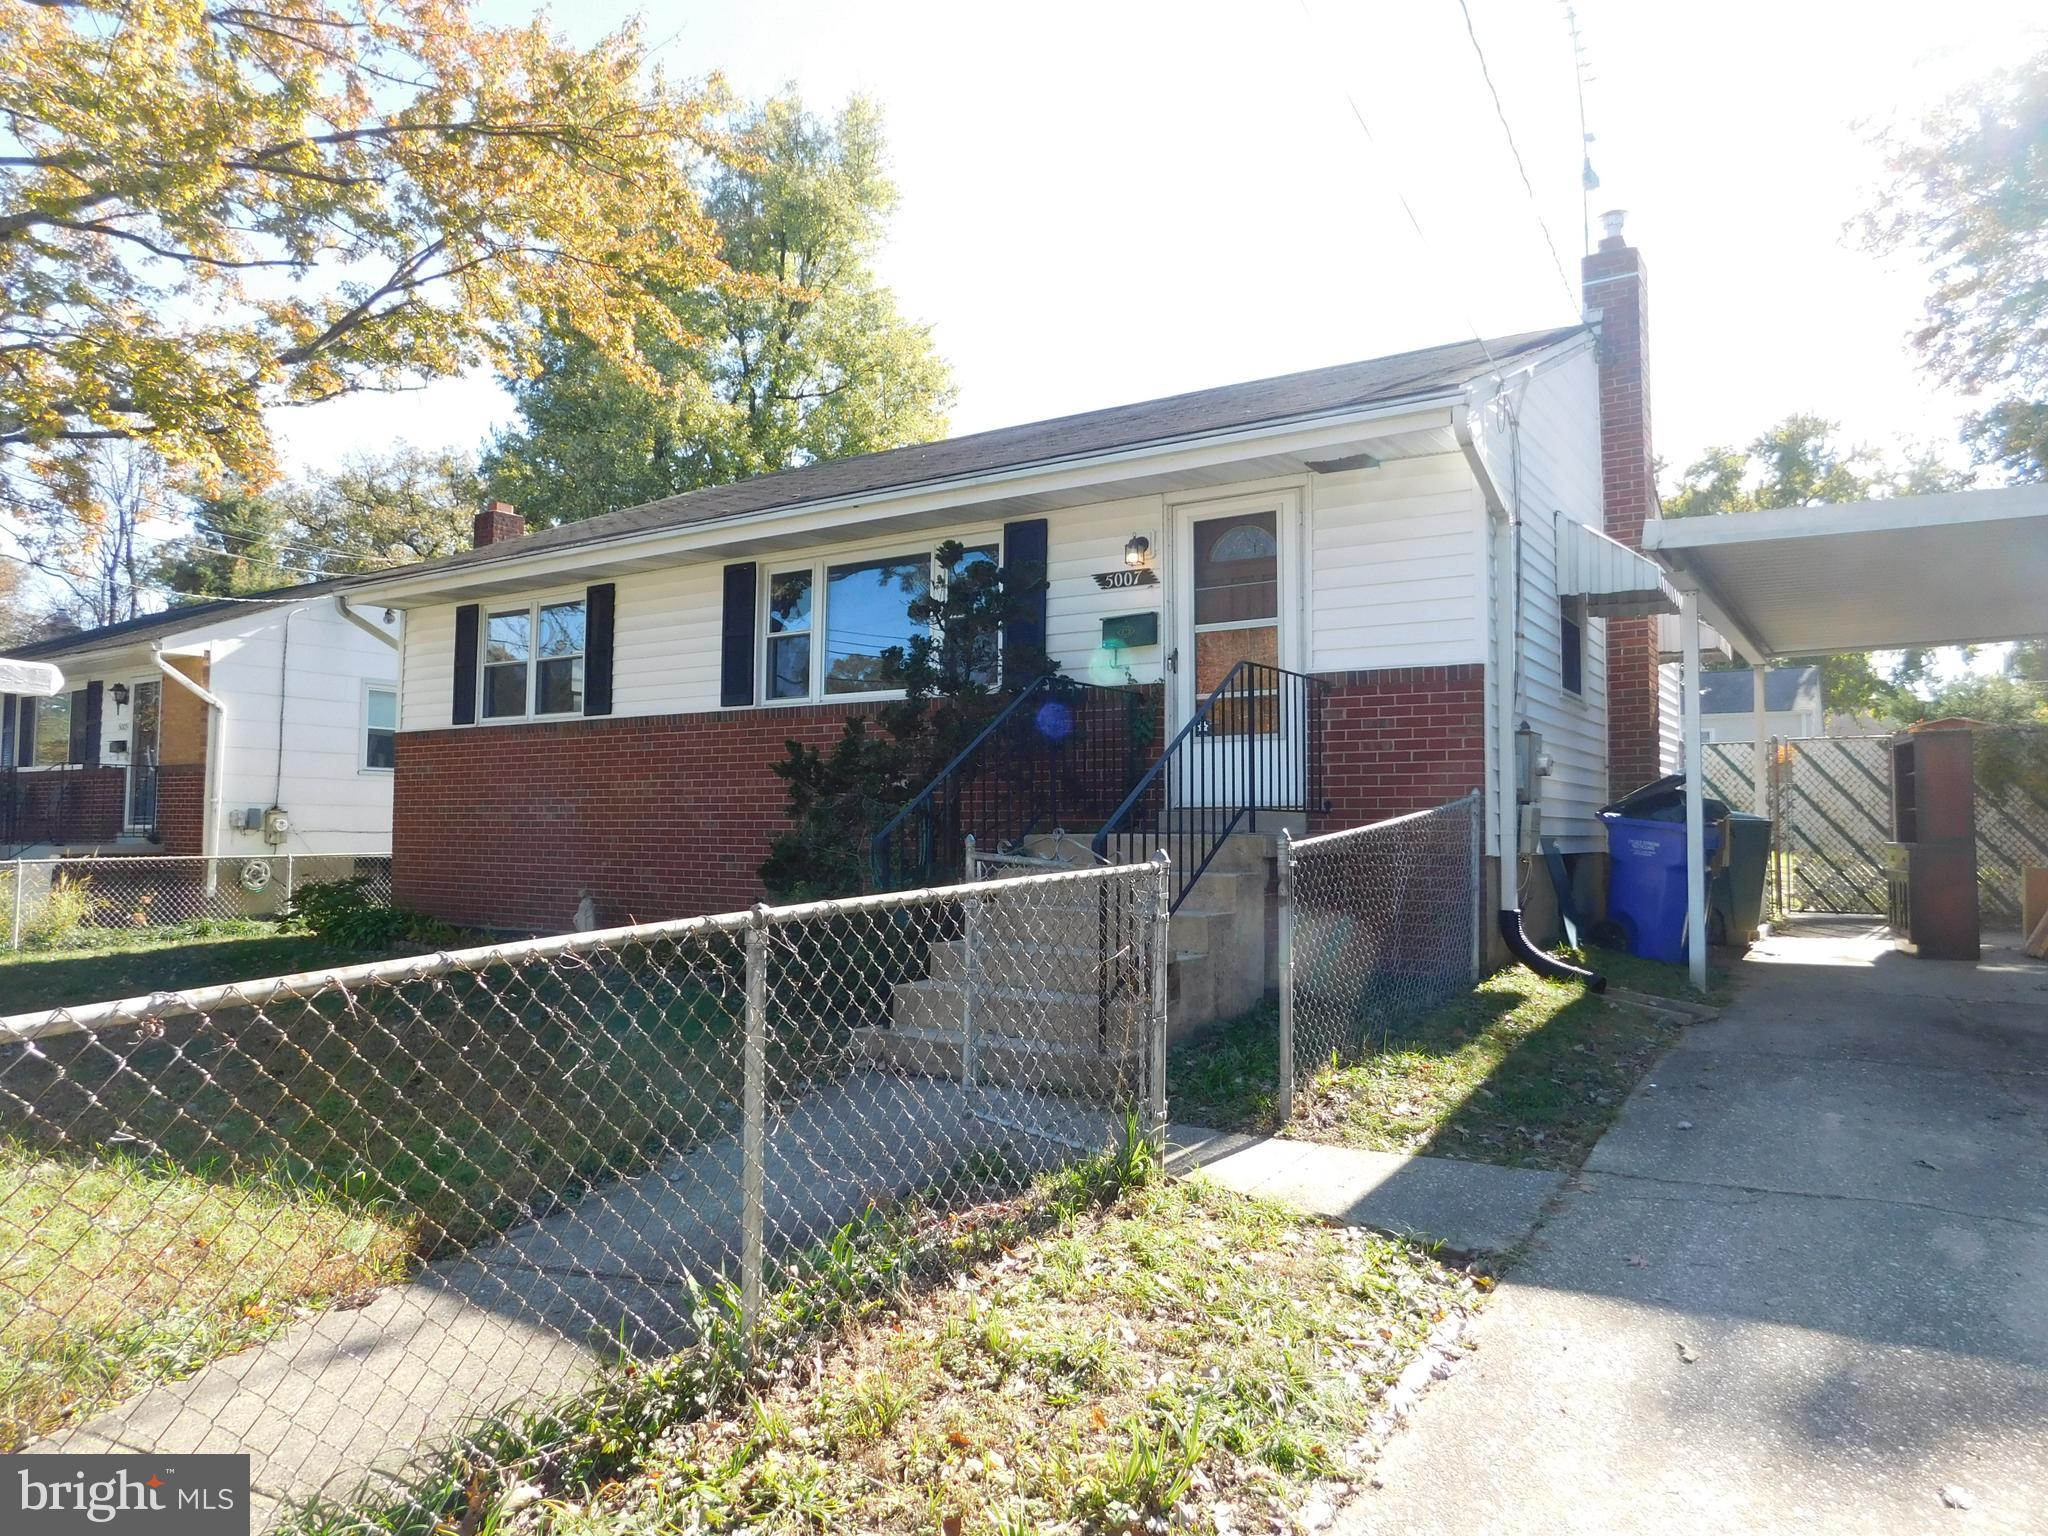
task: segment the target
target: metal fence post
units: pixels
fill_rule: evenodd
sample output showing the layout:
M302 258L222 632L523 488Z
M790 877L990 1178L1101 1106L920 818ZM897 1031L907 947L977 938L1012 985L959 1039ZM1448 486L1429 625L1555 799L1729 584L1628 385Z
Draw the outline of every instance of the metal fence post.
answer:
M1278 949L1279 1027L1278 1050L1279 1109L1283 1123L1292 1117L1295 1082L1295 1006L1294 1002L1295 934L1294 853L1291 832L1283 826L1278 839L1278 877L1279 895L1277 937Z
M290 916L294 908L295 878L294 855L288 851L285 857L285 879L283 915Z
M1483 974L1485 926L1483 914L1483 889L1484 799L1482 791L1474 790L1468 796L1470 811L1470 882L1466 906L1472 925L1470 978L1473 985L1477 986Z
M26 899L25 874L25 861L18 856L15 861L11 908L11 949L18 952L22 946L23 916Z
M765 1113L768 908L756 902L746 938L745 955L746 1015L744 1048L742 1214L740 1266L742 1279L742 1324L750 1351L762 1322L765 1258Z
M983 896L971 886L966 892L963 905L962 969L962 1024L961 1081L963 1088L972 1091L977 1083L977 1004L980 981L979 970L979 944ZM972 858L972 841L970 837L968 857Z
M1166 1097L1166 1041L1168 1025L1171 894L1171 860L1163 850L1155 852L1151 861L1156 872L1156 889L1150 929L1151 990L1147 1053L1147 1113L1150 1123L1147 1129L1155 1151L1163 1157L1166 1149L1167 1102Z

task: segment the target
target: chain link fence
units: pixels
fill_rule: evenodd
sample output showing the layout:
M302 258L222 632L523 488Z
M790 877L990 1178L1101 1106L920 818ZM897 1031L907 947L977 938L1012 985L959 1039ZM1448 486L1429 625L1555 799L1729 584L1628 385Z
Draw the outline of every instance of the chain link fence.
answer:
M127 856L22 859L0 862L0 923L12 950L61 950L93 947L114 933L171 928L198 923L273 919L289 915L297 892L314 883L357 881L369 901L389 904L392 890L390 853L378 853L296 854L221 857Z
M1477 792L1441 807L1341 832L1295 840L1282 838L1280 864L1280 1111L1291 1116L1295 1084L1302 1069L1383 1046L1402 1025L1470 988L1478 981L1480 958L1479 900L1483 825L1481 796Z
M0 1020L0 1448L250 1453L262 1529L314 1496L426 1510L415 1528L460 1521L465 1477L517 1478L523 1458L600 1455L591 1423L668 1423L730 1398L736 1371L817 1338L878 1291L910 1284L972 1235L972 1212L1017 1197L1031 1179L1163 1135L1167 869L1160 861L570 935Z

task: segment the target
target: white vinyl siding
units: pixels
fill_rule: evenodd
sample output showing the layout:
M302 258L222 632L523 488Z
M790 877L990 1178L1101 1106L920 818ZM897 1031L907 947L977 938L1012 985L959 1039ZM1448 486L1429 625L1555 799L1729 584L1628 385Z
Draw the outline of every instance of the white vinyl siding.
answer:
M1388 463L1375 468L1310 478L1309 551L1310 671L1321 672L1469 664L1486 660L1486 517L1479 487L1462 455L1444 455Z
M1598 425L1597 366L1591 348L1586 347L1513 390L1518 442L1504 432L1489 431L1484 443L1498 482L1509 495L1518 487L1521 541L1520 683L1516 717L1540 733L1554 767L1543 781L1543 830L1567 852L1597 851L1606 847L1596 812L1610 797L1606 774L1607 722L1605 620L1589 619L1585 625L1582 688L1575 696L1562 687L1560 605L1557 575L1558 518L1571 518L1598 528L1602 519L1602 473Z

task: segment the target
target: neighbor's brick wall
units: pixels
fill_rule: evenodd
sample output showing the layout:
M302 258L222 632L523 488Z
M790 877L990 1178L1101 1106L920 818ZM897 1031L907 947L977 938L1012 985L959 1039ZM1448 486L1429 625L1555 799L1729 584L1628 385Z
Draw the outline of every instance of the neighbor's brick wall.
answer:
M122 834L124 816L125 770L118 767L80 768L20 771L16 780L23 803L19 829L26 840L65 843L110 842Z
M1323 701L1323 773L1319 791L1330 810L1311 818L1312 832L1350 827L1435 806L1483 787L1485 767L1485 710L1484 667L1476 665L1383 669L1321 675L1329 691Z
M1598 348L1599 392L1605 531L1619 542L1640 550L1644 525L1656 509L1647 336L1647 277L1641 255L1618 235L1604 238L1582 261L1586 307L1600 311ZM1618 795L1659 776L1659 707L1655 619L1644 617L1606 620L1609 790Z
M773 837L785 827L786 785L770 771L792 739L826 750L841 737L847 717L873 711L873 705L820 705L401 733L397 738L393 828L394 886L397 902L459 924L553 932L568 930L584 890L593 895L601 924L654 921L743 908L763 895L757 871Z
M157 832L165 853L192 856L205 854L202 833L205 786L204 762L195 764L179 763L158 765Z

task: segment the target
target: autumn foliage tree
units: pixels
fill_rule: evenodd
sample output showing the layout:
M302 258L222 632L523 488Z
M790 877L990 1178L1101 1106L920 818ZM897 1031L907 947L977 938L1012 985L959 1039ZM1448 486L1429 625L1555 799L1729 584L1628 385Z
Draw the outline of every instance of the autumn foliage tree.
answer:
M79 0L13 4L0 6L0 483L17 517L47 500L82 502L94 443L136 441L170 469L209 482L272 473L268 409L411 385L481 366L515 366L521 332L539 314L559 319L628 377L647 377L646 344L689 340L684 320L657 295L757 281L734 274L696 189L700 167L728 149L718 125L728 103L717 81L678 87L651 65L636 27L579 50L536 23L511 28L478 24L461 0L266 0L247 6L192 0Z

